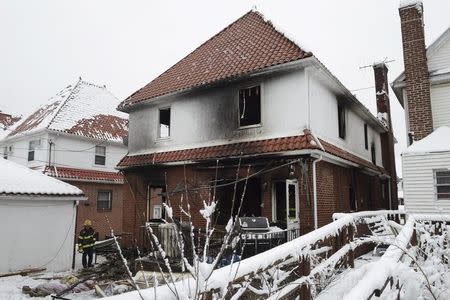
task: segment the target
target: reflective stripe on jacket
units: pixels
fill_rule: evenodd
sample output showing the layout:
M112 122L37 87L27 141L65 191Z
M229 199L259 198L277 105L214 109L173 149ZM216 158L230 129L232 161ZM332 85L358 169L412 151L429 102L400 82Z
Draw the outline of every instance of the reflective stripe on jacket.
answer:
M91 227L86 228L88 229L84 228L82 229L78 237L78 241L79 249L84 249L89 248L94 246L95 242L95 232L93 228Z

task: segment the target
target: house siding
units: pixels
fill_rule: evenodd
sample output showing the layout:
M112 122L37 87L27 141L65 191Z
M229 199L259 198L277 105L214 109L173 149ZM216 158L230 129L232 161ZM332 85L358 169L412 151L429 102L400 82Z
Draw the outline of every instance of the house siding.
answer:
M450 39L440 46L438 50L428 57L428 67L430 71L431 72L435 70L445 69L446 68L450 68Z
M431 85L431 100L433 116L433 123L434 129L444 125L449 126L450 124L450 84L445 84L441 85ZM450 56L449 59L449 64L450 62Z
M402 159L403 169L403 185L406 210L411 213L432 213L450 211L450 201L444 200L437 201L435 196L434 179L434 170L446 169L450 167L450 152L443 152L441 153L415 154L403 155Z

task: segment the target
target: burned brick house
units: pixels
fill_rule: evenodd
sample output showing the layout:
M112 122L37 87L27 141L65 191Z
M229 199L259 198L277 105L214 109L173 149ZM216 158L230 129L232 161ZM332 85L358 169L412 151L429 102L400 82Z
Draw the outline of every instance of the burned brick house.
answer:
M124 191L124 216L123 231L138 241L143 237L143 225L149 220L164 217L162 202L171 202L175 219L180 217L179 205L186 205L188 195L194 224L201 227L204 221L199 211L203 206L203 200L210 198L215 190L218 209L214 217L219 225L225 225L229 217L233 199L234 183L238 172L237 200L245 185L243 178L249 175L241 216L266 216L271 223L283 228L297 228L303 234L330 222L334 212L396 208L395 168L393 157L393 137L389 125L389 100L379 93L378 106L380 118L373 116L314 55L291 40L258 12L250 11L204 43L161 75L123 101L118 109L129 114L129 136L128 153L117 166L123 172L128 189ZM378 91L387 90L387 68L382 64L374 66ZM182 197L187 187L188 193Z

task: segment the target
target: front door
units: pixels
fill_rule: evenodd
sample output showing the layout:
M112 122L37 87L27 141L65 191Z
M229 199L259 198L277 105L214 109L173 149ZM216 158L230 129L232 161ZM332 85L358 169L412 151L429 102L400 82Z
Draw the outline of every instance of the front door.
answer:
M288 240L290 240L298 236L299 236L299 230L300 226L299 217L299 193L298 184L297 180L282 180L274 182L273 191L273 219L280 228L288 229Z
M298 184L297 180L286 180L286 207L287 207L286 211L286 215L288 234L288 241L299 236L300 221L299 218L299 191Z

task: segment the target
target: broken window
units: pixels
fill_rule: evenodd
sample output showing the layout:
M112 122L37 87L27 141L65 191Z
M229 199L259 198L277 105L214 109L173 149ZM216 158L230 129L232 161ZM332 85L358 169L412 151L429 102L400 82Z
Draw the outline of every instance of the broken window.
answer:
M365 145L365 149L368 150L368 126L365 122L364 127L364 137Z
M346 128L345 109L342 105L338 104L338 121L339 137L343 139L345 139L346 135Z
M440 171L435 171L435 185L436 199L439 200L450 200L450 171L444 170Z
M29 142L28 157L28 161L34 161L35 159L35 149L40 146L40 140L33 140Z
M170 108L166 108L164 109L160 109L159 112L159 137L162 138L166 138L170 137L170 117L171 112Z
M98 191L97 204L97 210L111 210L112 208L112 191Z
M260 86L250 87L252 88L239 89L239 126L242 127L253 125L257 125L261 123L261 97Z
M106 147L104 146L95 146L95 164L98 165L105 165L106 161Z
M373 142L371 145L371 156L372 162L375 166L376 162L376 158L375 145Z

